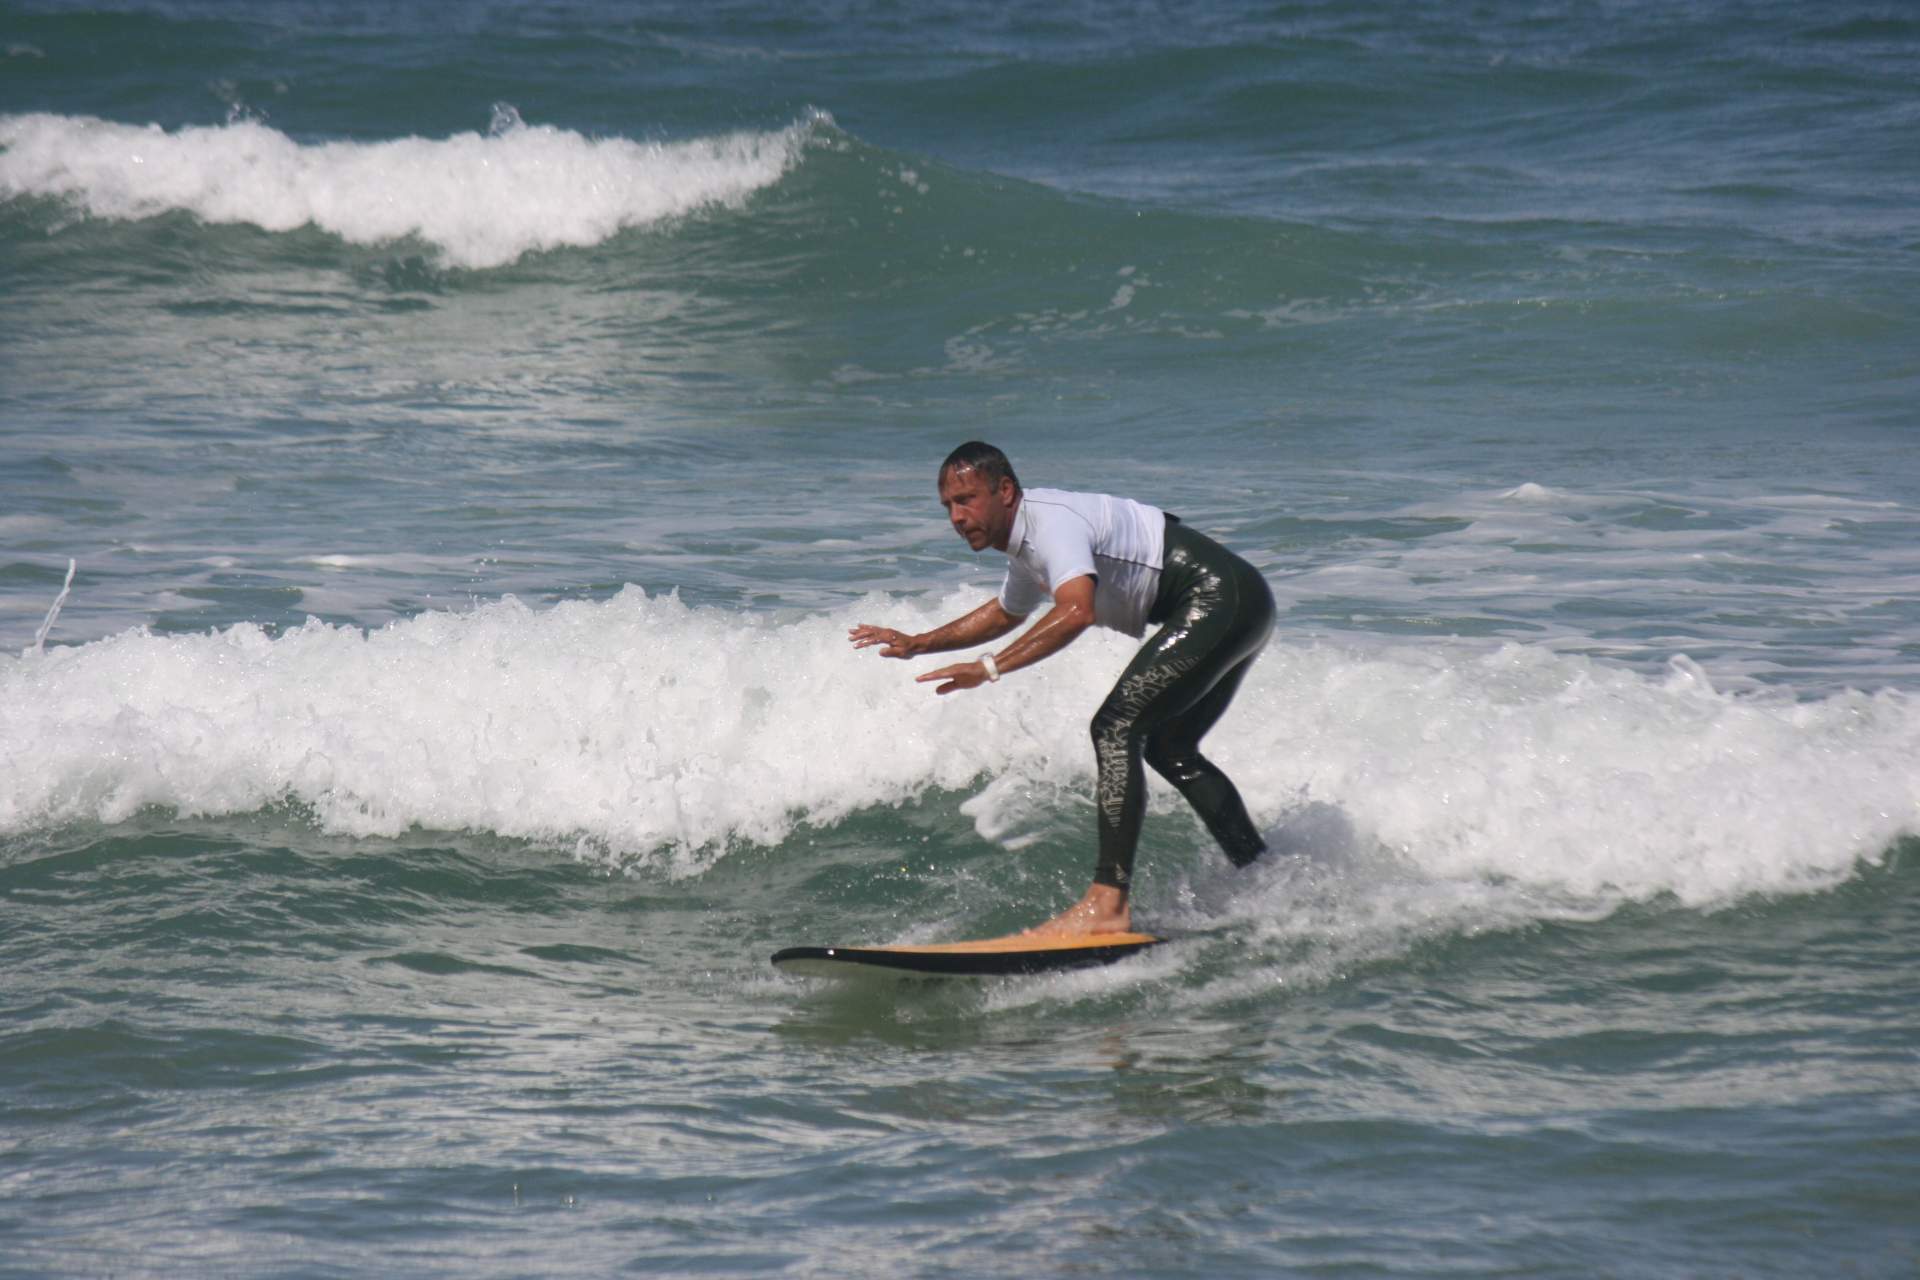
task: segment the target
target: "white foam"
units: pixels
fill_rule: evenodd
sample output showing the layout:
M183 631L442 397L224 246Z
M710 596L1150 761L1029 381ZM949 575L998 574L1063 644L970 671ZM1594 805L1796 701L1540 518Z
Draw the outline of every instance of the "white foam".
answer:
M1502 500L1528 504L1548 504L1563 500L1565 495L1535 482L1527 482L1498 495Z
M1509 644L1475 654L1461 649L1404 648L1363 656L1330 647L1278 648L1261 661L1268 679L1254 688L1251 707L1218 735L1258 760L1249 788L1270 796L1294 786L1299 803L1331 806L1360 834L1416 875L1451 881L1499 882L1591 903L1671 894L1687 904L1712 905L1752 894L1831 886L1920 826L1920 777L1905 763L1920 744L1920 707L1909 694L1848 692L1817 700L1720 692L1698 666L1679 656L1657 680L1585 658Z
M74 821L116 822L149 805L193 815L242 813L293 800L331 831L378 836L410 828L475 829L563 844L618 863L694 873L734 842L776 845L798 828L945 788L971 793L961 804L983 834L1012 849L1046 838L1085 841L1091 768L1085 722L1132 648L1124 638L1096 632L1053 660L979 691L939 698L910 678L934 660L900 663L849 647L845 629L860 620L921 630L978 602L972 593L929 602L886 601L789 620L703 609L630 588L612 600L534 611L510 599L463 613L430 613L372 632L314 622L274 638L250 624L211 634L161 637L137 631L0 663L0 834ZM1363 652L1280 640L1262 659L1208 749L1239 780L1259 821L1283 834L1305 811L1330 815L1343 843L1420 885L1497 886L1586 909L1669 894L1698 906L1838 884L1920 825L1920 705L1906 693L1845 693L1814 700L1718 691L1706 672L1682 658L1656 679L1590 659L1512 645L1480 651L1410 647ZM1156 784L1155 811L1185 813L1170 790Z
M818 120L809 118L779 131L737 133L670 143L592 137L554 127L522 125L510 108L502 108L493 132L369 142L301 143L255 120L173 130L55 114L0 115L0 198L33 195L67 199L95 218L133 220L181 210L211 223L244 223L279 232L312 225L357 244L378 245L414 236L430 243L455 267L500 267L532 251L595 245L626 229L643 227L714 205L738 206L753 193L774 183L795 163Z

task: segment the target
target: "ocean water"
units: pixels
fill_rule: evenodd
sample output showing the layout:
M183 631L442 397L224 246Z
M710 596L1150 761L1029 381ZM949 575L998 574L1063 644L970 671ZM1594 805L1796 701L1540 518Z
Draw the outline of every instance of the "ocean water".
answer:
M0 1275L420 1275L1902 1277L1920 1273L1920 21L1907 4L1667 3L760 4L5 4L0 41ZM1103 634L983 690L943 699L845 636L855 622L926 628L984 599L1000 572L946 529L932 482L947 449L978 436L1006 447L1027 483L1131 493L1220 536L1267 573L1282 622L1210 749L1238 780L1274 852L1234 873L1169 789L1153 791L1135 917L1177 941L1097 973L976 983L826 985L772 972L780 945L975 937L1027 925L1076 897L1092 866L1088 717L1131 649Z

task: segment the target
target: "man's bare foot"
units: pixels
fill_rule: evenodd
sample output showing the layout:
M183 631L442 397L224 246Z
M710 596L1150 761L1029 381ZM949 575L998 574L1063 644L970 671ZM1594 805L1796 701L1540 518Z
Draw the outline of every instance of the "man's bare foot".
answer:
M1013 935L1017 938L1033 940L1051 940L1081 937L1098 934L1131 932L1130 906L1127 891L1095 883L1091 886L1080 901L1046 922Z

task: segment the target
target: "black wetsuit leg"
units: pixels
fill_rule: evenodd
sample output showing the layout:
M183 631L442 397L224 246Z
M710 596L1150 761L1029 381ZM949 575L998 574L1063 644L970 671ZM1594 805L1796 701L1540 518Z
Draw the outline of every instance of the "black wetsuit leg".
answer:
M1146 803L1143 759L1178 787L1234 863L1244 867L1265 848L1233 783L1198 751L1199 741L1224 712L1271 632L1275 612L1271 592L1258 570L1219 544L1169 517L1164 568L1150 621L1165 625L1141 646L1090 725L1096 754L1099 857L1094 883L1127 888Z

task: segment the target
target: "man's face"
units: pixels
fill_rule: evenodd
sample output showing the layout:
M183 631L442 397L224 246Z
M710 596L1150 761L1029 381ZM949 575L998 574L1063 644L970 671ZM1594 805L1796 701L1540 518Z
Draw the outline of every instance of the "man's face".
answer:
M1002 551L1007 549L1015 509L1017 505L1013 480L1004 477L997 485L991 485L981 473L970 467L949 469L940 476L939 497L956 532L977 552L989 547Z

